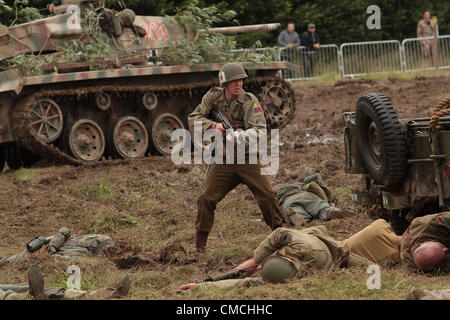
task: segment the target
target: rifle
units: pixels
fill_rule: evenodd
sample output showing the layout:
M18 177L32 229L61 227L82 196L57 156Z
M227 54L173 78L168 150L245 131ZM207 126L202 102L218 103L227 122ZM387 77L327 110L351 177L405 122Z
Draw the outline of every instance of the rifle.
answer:
M211 282L213 282L228 279L238 278L241 274L244 271L254 268L258 266L258 264L241 269L237 270L234 270L230 272L225 273L215 276L211 276L205 279L197 281L196 283Z
M218 111L212 111L211 114L214 121L221 123L225 130L229 130L227 131L231 134L238 144L242 143L243 142L239 140L238 136L235 131L231 124L227 118L222 112Z

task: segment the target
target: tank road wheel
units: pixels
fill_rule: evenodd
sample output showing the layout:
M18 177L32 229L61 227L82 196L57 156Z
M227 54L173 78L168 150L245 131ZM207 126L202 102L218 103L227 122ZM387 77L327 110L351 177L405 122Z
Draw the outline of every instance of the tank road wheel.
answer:
M184 129L183 123L176 115L168 113L163 113L154 118L150 127L150 148L152 153L162 155L170 155L173 148L178 142L176 141L171 141L172 132L178 129Z
M0 174L3 171L5 163L5 151L2 149L0 149Z
M97 93L95 96L95 101L96 105L100 110L104 111L108 110L111 106L111 98L109 94L107 93Z
M67 140L68 148L71 153L75 158L88 162L100 160L105 150L105 138L102 129L95 121L88 119L80 119L70 126L68 128Z
M293 114L295 106L295 102L293 99L293 94L288 86L281 82L277 81L267 83L262 89L260 96L260 101L263 107L265 114L266 120L272 128L280 128L286 125Z
M43 98L34 103L29 113L30 117L30 123L32 131L35 137L45 143L50 143L56 140L60 135L62 131L63 125L63 118L61 110L58 104L54 100L47 98Z
M357 142L364 164L370 175L377 184L385 186L386 188L395 189L404 179L407 173L407 152L406 139L401 127L395 111L388 98L379 93L370 93L360 98L357 103L356 114Z
M140 100L140 105L146 110L150 111L154 111L156 108L158 104L158 99L155 93L151 92L145 92L140 96L141 102Z
M109 146L110 152L113 157L128 158L136 158L145 156L145 154L148 148L148 134L145 126L138 118L131 116L127 116L119 119L112 127L112 133L109 137Z

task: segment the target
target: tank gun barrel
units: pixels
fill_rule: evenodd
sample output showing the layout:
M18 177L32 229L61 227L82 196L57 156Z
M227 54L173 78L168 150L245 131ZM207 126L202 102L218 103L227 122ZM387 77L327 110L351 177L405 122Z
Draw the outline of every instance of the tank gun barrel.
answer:
M266 24L261 24L253 25L239 26L225 27L213 28L209 29L209 31L222 34L227 34L246 33L251 32L266 31L270 31L275 30L279 28L281 24L279 23L270 23Z

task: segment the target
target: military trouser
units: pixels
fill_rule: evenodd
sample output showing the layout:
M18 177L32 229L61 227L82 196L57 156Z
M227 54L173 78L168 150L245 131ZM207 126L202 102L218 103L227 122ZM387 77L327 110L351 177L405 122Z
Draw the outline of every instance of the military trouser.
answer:
M213 226L215 211L217 203L221 200L232 190L241 183L244 183L252 192L262 212L265 223L273 230L281 226L282 218L276 195L267 176L260 174L261 166L258 164L217 164L213 163L210 168L202 194L198 197L198 213L196 223L196 230L203 232L210 232Z
M322 199L318 196L310 192L304 191L299 191L293 195L289 196L282 202L281 207L282 213L284 218L286 222L290 222L289 217L292 214L300 214L305 221L309 222L314 219L328 220L330 219L329 214L335 208L326 201Z

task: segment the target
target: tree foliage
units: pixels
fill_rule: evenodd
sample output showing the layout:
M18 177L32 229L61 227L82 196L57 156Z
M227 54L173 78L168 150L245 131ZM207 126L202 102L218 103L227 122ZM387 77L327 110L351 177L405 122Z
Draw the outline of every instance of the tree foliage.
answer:
M282 29L286 27L287 22L292 21L296 23L296 29L300 33L306 29L306 25L311 22L315 23L322 43L333 43L338 44L346 42L395 39L400 40L407 38L416 37L416 29L417 23L422 17L423 10L429 10L432 16L437 16L439 20L439 34L450 34L450 22L448 18L450 14L450 1L446 0L330 0L200 0L199 6L203 8L213 5L221 10L232 10L237 13L235 18L243 25L276 22L282 23ZM126 6L141 15L163 16L177 14L179 8L189 5L193 0L161 0L157 1L141 0L124 0ZM19 3L18 19L16 24L27 20L27 12L21 10L31 6L38 9L45 8L51 0L3 0L4 5L0 5L0 20L4 25L9 25L17 18L14 3ZM259 39L266 46L276 45L276 39L279 32L260 32L243 34L236 37L239 47L247 47ZM381 10L381 30L369 30L365 24L369 16L366 11L369 5L378 5ZM106 0L107 5L117 9L121 9L121 0ZM233 25L233 21L213 21L218 26Z

